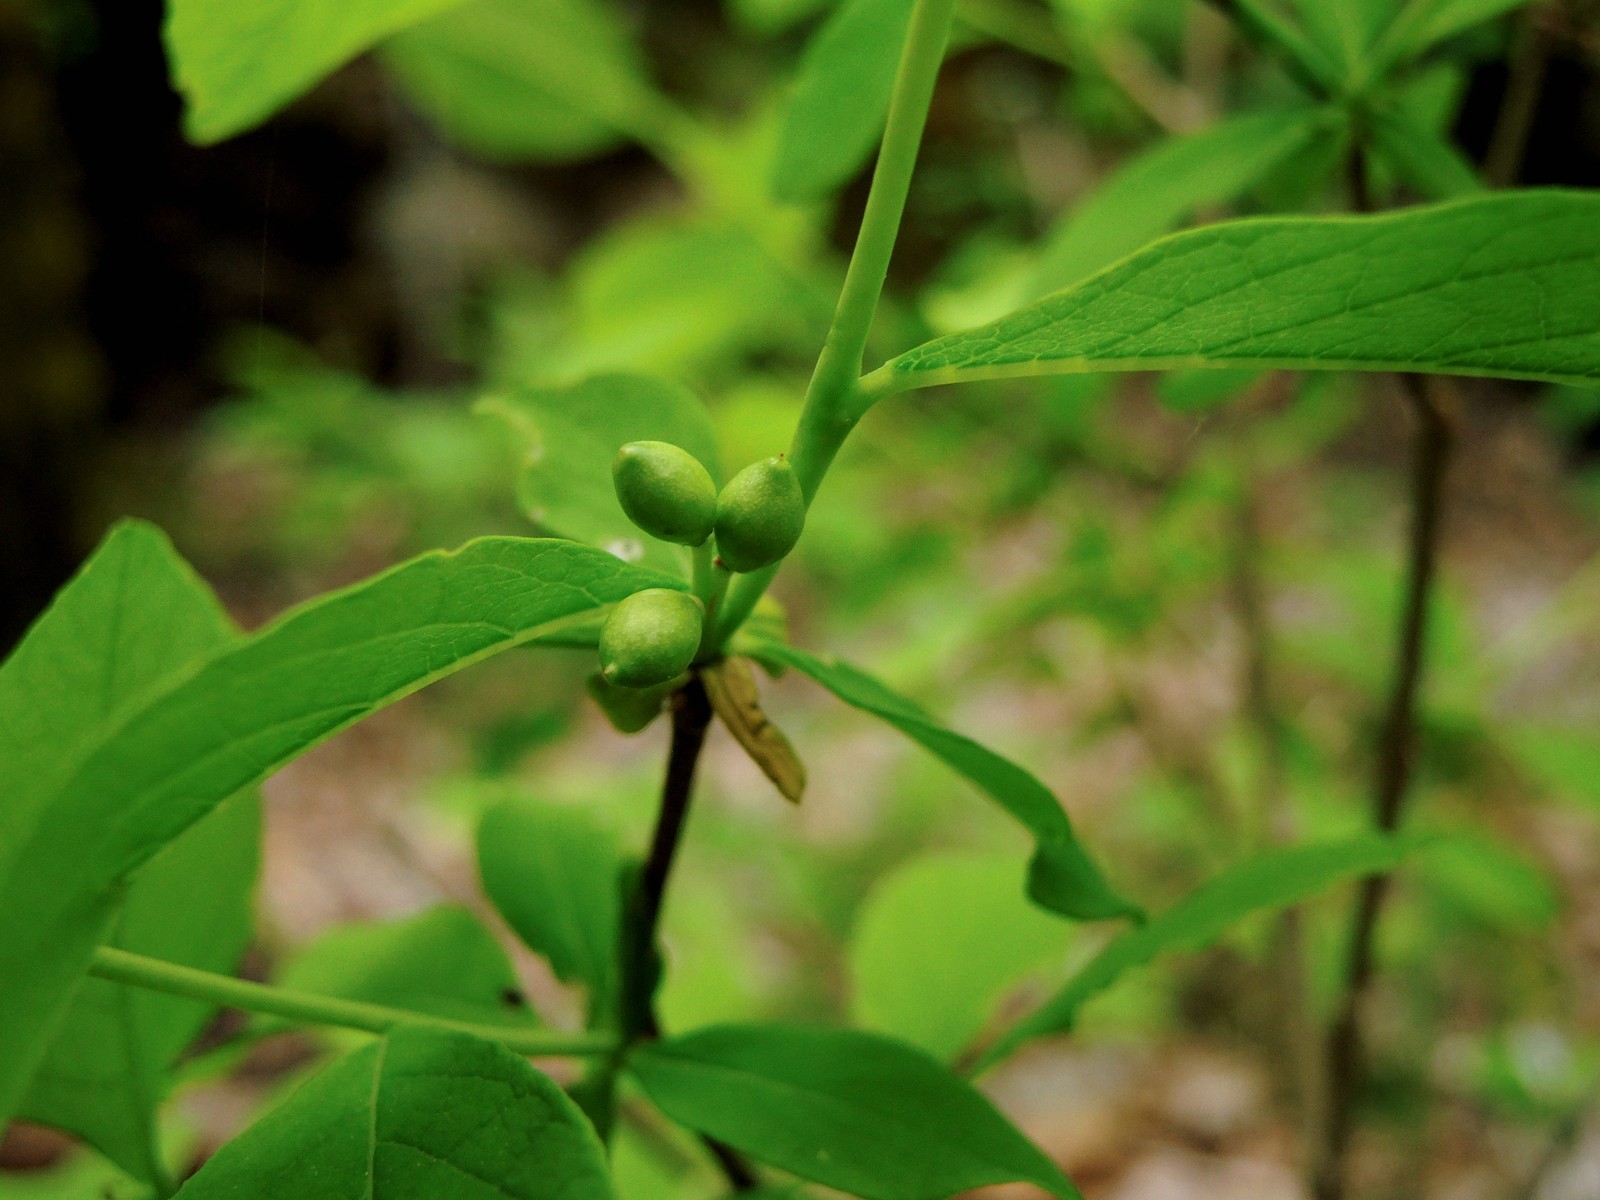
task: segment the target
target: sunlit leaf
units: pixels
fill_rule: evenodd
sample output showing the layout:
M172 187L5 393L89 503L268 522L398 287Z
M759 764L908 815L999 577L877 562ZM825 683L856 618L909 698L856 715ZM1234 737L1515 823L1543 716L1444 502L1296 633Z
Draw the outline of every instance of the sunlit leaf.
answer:
M642 62L610 6L593 0L470 0L399 34L384 45L381 55L415 102L453 138L470 149L493 158L556 160L596 153L626 135L651 136L667 105L647 83Z
M168 0L166 42L175 86L186 97L185 130L192 141L207 143L220 141L257 125L332 71L386 37L452 6L460 0L269 0Z

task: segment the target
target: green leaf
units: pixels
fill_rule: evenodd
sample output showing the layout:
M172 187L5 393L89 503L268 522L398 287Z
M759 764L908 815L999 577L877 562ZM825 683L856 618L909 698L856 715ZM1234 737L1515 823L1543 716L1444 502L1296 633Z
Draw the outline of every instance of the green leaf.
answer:
M906 864L876 884L857 917L849 948L852 1023L898 1036L946 1062L974 1042L993 1015L999 1001L1021 979L1063 954L1072 934L1069 928L1026 902L1017 892L1015 863L1008 857L956 853L925 856Z
M651 1099L670 1118L800 1177L871 1200L935 1200L987 1184L1030 1181L1059 1197L1076 1198L1078 1193L1052 1162L1008 1122L985 1097L924 1053L890 1039L862 1032L769 1025L715 1026L636 1049L628 1064Z
M148 696L235 636L225 613L157 529L131 522L115 528L0 667L0 855L0 881L21 881L20 926L13 926L0 914L0 1053L0 1124L10 1115L45 1051L87 960L117 908L120 896L96 890L50 938L34 943L26 921L69 885L26 855L31 833L47 818L52 802L96 745ZM51 853L83 854L98 824L85 823L70 830L70 840ZM105 1133L97 1116L95 1137L117 1142L119 1157L134 1158L123 1133ZM58 1117L56 1101L36 1095L37 1109ZM154 897L162 892L159 882L145 889ZM57 1059L57 1066L70 1073L75 1066Z
M1547 929L1563 908L1559 886L1547 868L1498 841L1471 831L1454 832L1431 848L1418 864L1417 874L1454 908L1496 928L1512 932Z
M845 0L807 44L783 123L772 178L773 194L782 201L801 202L818 199L845 183L867 161L883 132L901 48L907 35L914 0Z
M1412 0L1392 23L1381 42L1377 55L1381 67L1385 69L1417 57L1434 45L1478 25L1503 16L1526 5L1529 0Z
M1147 964L1166 952L1203 949L1248 914L1297 904L1340 882L1362 876L1389 871L1422 842L1420 838L1367 835L1341 841L1308 844L1265 852L1226 869L1163 913L1112 941L1054 996L995 1043L984 1055L982 1066L992 1065L1029 1039L1070 1030L1084 1001L1112 986L1125 971Z
M525 798L512 798L491 808L483 817L477 835L478 861L484 889L502 916L527 946L547 958L559 979L589 988L592 1007L603 1006L612 996L619 922L621 855L613 836L580 810L547 805Z
M331 4L321 0L169 0L165 36L175 88L186 98L185 133L194 142L212 144L259 124L335 69L391 34L446 9L460 0L344 0Z
M169 1088L172 1065L214 1014L211 1005L89 978L81 983L16 1115L74 1133L134 1177L156 1184L165 1176L156 1140L158 1108ZM252 937L261 830L260 798L248 791L226 802L151 860L134 877L106 943L117 948L205 970L232 973Z
M758 660L791 666L813 679L848 704L879 717L913 739L993 799L1034 834L1038 845L1029 869L1028 894L1043 907L1080 920L1140 915L1140 910L1112 890L1075 835L1065 810L1048 788L1022 768L969 739L942 727L917 707L856 668L832 659L823 660L790 645L764 641L753 644L748 652Z
M1234 117L1201 132L1164 140L1122 165L1048 233L1025 299L1031 299L1074 283L1133 252L1197 212L1236 199L1318 137L1331 135L1337 116L1317 107L1298 107Z
M350 999L468 1022L525 1026L537 1023L522 997L515 969L494 936L473 913L458 905L439 905L407 918L382 922L365 922L337 928L324 933L292 959L279 974L276 983L285 989Z
M1386 167L1425 198L1432 200L1448 200L1483 192L1484 187L1473 166L1444 136L1412 120L1400 110L1372 113L1368 120L1368 130L1374 149Z
M382 47L382 57L420 109L440 125L451 138L479 154L498 159L562 160L590 155L613 146L622 135L649 136L665 103L647 83L642 61L610 7L590 0L470 0L399 34Z
M386 705L448 674L645 587L682 587L682 582L629 566L602 551L557 540L481 538L454 552L428 553L369 580L311 602L191 669L158 696L128 712L80 748L66 747L49 719L75 691L94 698L107 676L104 642L125 632L104 627L103 614L81 600L120 587L121 556L101 552L0 672L0 734L17 752L0 756L0 791L9 801L0 815L0 1009L10 1018L0 1028L0 1114L6 1114L43 1045L33 1049L85 968L129 875L228 796L258 781L301 752ZM128 625L162 630L171 617L165 603L142 603ZM166 630L168 663L184 663L187 633Z
M610 1200L612 1192L601 1146L588 1122L554 1082L499 1044L459 1034L409 1030L393 1033L327 1067L233 1141L226 1143L178 1193L182 1200L282 1200L286 1197L388 1200Z
M943 337L903 354L868 377L867 388L878 393L956 382L1058 373L1212 367L1415 371L1573 382L1600 379L1600 194L1553 190L1512 192L1370 217L1268 218L1227 222L1170 236L1086 281L985 327Z
M633 440L658 440L681 446L700 460L717 482L721 482L714 428L705 407L692 393L676 385L645 376L603 374L568 387L509 391L486 398L479 408L507 421L527 446L527 463L518 482L518 498L526 514L543 530L602 547L656 569L682 572L687 558L681 548L656 541L632 525L616 498L610 469L618 448Z

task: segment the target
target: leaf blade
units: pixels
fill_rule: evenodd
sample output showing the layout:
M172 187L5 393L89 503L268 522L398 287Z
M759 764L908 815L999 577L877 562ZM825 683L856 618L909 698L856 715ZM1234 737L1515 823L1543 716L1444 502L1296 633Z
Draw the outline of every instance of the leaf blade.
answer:
M847 0L829 18L806 46L780 133L771 189L778 200L795 203L818 199L846 182L867 160L882 133L890 101L896 66L911 18L913 0Z
M682 588L682 581L629 566L600 550L549 539L484 538L451 552L429 553L348 589L314 600L196 667L49 779L32 828L8 829L0 848L0 1008L9 1014L31 1012L45 1022L81 976L129 873L228 796L256 782L296 755L376 710L435 680L647 586ZM19 1019L0 1027L0 1112L7 1112L35 1054L24 1055L30 1023Z
M612 1200L612 1191L599 1142L588 1123L553 1081L498 1044L460 1034L404 1029L335 1062L215 1154L178 1192L184 1200L263 1200L285 1196L344 1196L381 1200L427 1200L441 1196L501 1197L505 1200Z
M1148 963L1165 950L1202 948L1220 936L1229 926L1250 913L1295 904L1343 880L1391 870L1422 842L1420 838L1369 834L1340 841L1313 843L1265 852L1225 870L1145 924L1116 938L1035 1012L1012 1029L985 1053L978 1069L991 1065L1028 1039L1070 1030L1083 1003L1112 985L1125 971Z
M1075 835L1069 817L1054 794L1026 770L964 736L940 726L916 706L857 669L834 660L824 660L792 646L763 640L752 646L751 657L792 666L852 706L878 716L927 749L994 800L1035 835L1037 848L1029 869L1029 895L1045 908L1078 919L1138 918L1142 911L1112 889Z
M654 1102L675 1120L797 1175L872 1200L936 1200L984 1184L1027 1180L1066 1200L1079 1195L1064 1175L978 1092L920 1051L893 1040L862 1032L773 1025L724 1025L639 1047L628 1066Z
M240 5L227 0L170 0L164 34L175 88L185 96L184 128L189 139L203 145L220 141L257 125L338 67L387 36L450 7L460 0L348 0L332 5L313 0L262 0Z
M1575 382L1600 380L1600 332L1593 317L1600 301L1600 195L1552 190L1503 193L1379 216L1253 219L1221 223L1167 237L1077 286L1060 292L995 323L934 340L897 357L866 378L876 394L961 381L1054 373L1230 367L1412 371Z

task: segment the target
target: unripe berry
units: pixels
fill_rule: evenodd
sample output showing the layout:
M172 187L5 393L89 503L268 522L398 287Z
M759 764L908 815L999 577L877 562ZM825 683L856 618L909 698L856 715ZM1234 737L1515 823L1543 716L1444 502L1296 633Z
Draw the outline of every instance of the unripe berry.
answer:
M667 698L672 692L676 679L652 687L642 688L622 687L609 682L598 671L586 679L587 690L610 723L619 733L630 734L640 732L651 724L660 714Z
M599 651L602 674L607 682L626 688L647 688L668 682L686 670L693 661L700 645L705 612L701 601L686 593L667 589L647 589L629 595L617 604L600 630Z
M616 495L625 513L641 530L660 540L695 547L704 543L711 534L716 513L717 497L715 484L706 468L691 453L673 444L657 441L635 441L622 446L613 460L612 473Z
M754 571L778 561L792 549L802 533L805 517L805 501L799 481L787 459L780 456L759 461L744 468L724 487L718 499L715 523L718 556L729 570L740 573Z

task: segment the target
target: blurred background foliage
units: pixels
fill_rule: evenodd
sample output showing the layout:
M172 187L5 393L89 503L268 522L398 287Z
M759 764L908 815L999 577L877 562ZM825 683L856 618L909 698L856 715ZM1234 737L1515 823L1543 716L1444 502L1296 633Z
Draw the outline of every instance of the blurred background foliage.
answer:
M156 519L247 625L414 552L489 532L532 533L514 486L529 450L497 398L617 369L659 374L691 387L712 405L731 465L784 448L860 216L871 137L838 112L831 180L775 175L791 79L829 0L467 0L360 57L261 128L208 148L185 142L154 0L0 0L0 642L11 643L115 516ZM1409 424L1391 380L1213 374L1070 377L918 393L881 405L848 444L778 590L798 643L848 656L1048 781L1123 892L1158 910L1255 848L1363 829L1398 608ZM1593 1200L1600 1176L1600 392L1468 381L1460 385L1413 823L1462 834L1406 871L1383 936L1356 1195ZM1341 131L1295 116L1297 81L1209 4L1156 0L965 0L869 360L1071 281L1177 224L1234 213L1347 209ZM672 1028L748 1015L852 1020L958 1056L1104 943L1106 930L1046 919L1016 889L1022 837L943 769L788 677L767 698L812 772L805 806L793 812L728 744L714 743L703 805L672 895L664 1018ZM408 701L288 768L269 785L260 939L249 969L288 979L389 961L381 935L327 932L356 919L402 920L446 902L484 911L470 855L478 815L507 796L572 806L631 844L648 825L663 748L659 732L621 742L583 699L584 655L510 655ZM1294 1064L1307 1027L1274 984L1285 926L1261 919L1204 952L1162 960L1089 1004L1072 1038L1034 1048L988 1080L996 1096L1093 1197L1298 1196ZM1424 60L1389 100L1455 160L1527 185L1600 185L1600 14L1588 0L1548 0L1469 27ZM310 1036L263 1039L187 1096L171 1136L203 1153L316 1056ZM28 1130L6 1143L0 1197L86 1196L116 1185L94 1159ZM647 1126L617 1151L624 1200L710 1194L682 1146ZM1348 893L1305 910L1312 1014L1327 1013L1339 990ZM1456 177L1422 153L1370 166L1381 204L1435 198ZM1148 152L1240 114L1259 118L1150 182ZM574 1019L573 992L525 955L514 980L553 1024ZM1525 136L1508 148L1504 112L1519 104Z

